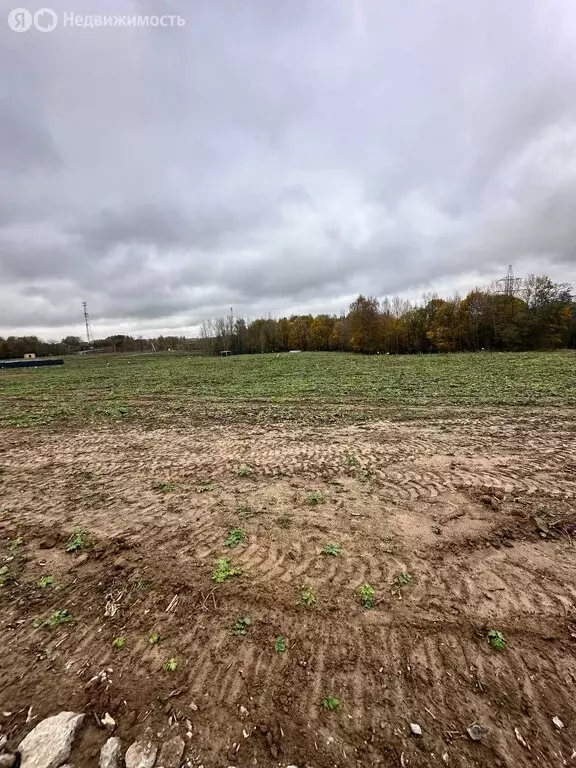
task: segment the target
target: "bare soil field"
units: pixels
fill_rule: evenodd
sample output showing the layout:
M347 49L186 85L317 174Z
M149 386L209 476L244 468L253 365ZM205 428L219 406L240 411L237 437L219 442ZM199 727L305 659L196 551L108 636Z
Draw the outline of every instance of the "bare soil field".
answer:
M99 749L109 735L99 722L109 712L125 746L150 726L160 741L177 732L186 739L185 765L208 768L262 766L501 767L576 765L576 426L573 409L558 407L509 410L492 407L405 421L370 419L358 424L257 423L239 420L179 425L104 424L62 429L2 429L0 447L0 632L0 730L17 740L43 717L67 708L88 714L69 761L77 768L97 768ZM228 577L218 583L213 577L222 558L228 561Z

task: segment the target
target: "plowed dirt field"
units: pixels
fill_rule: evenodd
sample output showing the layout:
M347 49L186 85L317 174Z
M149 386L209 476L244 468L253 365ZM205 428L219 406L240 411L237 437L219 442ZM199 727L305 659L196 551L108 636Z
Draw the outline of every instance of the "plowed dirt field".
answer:
M148 427L134 423L47 429L2 429L0 447L0 627L0 724L8 734L23 734L31 707L34 720L67 708L90 713L71 758L75 767L94 768L106 734L96 722L109 712L126 744L149 726L165 734L178 731L187 738L186 765L208 768L258 766L508 767L576 765L576 425L571 408L547 407L510 410L491 407L404 421L372 418L356 424L256 423L242 419ZM218 584L212 577L221 559L240 571ZM358 590L364 584L373 588L373 607L365 607ZM466 730L475 723L487 730L477 742Z

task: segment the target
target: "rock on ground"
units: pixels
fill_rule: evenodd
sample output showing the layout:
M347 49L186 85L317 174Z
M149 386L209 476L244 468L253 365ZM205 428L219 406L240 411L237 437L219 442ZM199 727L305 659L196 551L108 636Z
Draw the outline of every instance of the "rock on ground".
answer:
M121 747L121 740L117 737L110 737L103 746L100 753L99 768L116 768L120 765Z
M422 736L422 731L420 725L416 723L410 723L410 728L413 735L418 737Z
M176 736L163 744L160 753L157 765L157 768L180 768L181 761L185 746L184 740L180 736Z
M467 728L467 732L470 738L474 741L479 741L488 734L488 729L487 729L481 725L475 723Z
M84 715L72 712L62 712L57 715L47 718L39 723L22 741L18 747L21 754L21 768L58 768L64 764L70 753L73 740L78 727L84 719Z
M157 747L152 740L152 734L149 729L145 734L143 739L135 742L128 748L125 757L125 764L126 768L153 768L157 754Z

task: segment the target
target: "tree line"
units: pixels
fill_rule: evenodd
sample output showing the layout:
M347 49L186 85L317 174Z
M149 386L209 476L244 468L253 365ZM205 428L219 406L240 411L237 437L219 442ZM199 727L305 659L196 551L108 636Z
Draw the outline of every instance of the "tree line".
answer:
M513 351L576 347L576 306L569 284L554 282L546 275L531 275L524 280L519 296L491 291L473 290L464 299L457 295L447 299L430 296L418 304L397 297L380 300L359 295L352 303L346 315L295 315L278 319L262 318L249 322L231 315L203 323L201 333L202 347L213 355L228 350L234 354L297 350L326 351L348 351L371 354L380 353L401 354L490 350Z
M16 337L0 338L0 359L22 356L33 351L37 356L71 354L89 349L116 352L135 352L170 351L188 353L219 354L223 352L242 354L291 351L349 351L370 354L380 353L401 354L490 350L511 351L565 348L576 348L576 302L567 283L554 283L547 275L530 275L523 281L522 290L513 295L486 290L473 290L463 298L458 295L445 299L430 295L418 304L396 297L380 300L360 295L352 302L347 313L340 316L323 314L249 320L231 314L202 323L200 338L165 336L148 339L119 335L96 340L90 346L79 337L69 336L58 342L45 342L35 337Z
M174 351L192 353L200 353L200 340L192 338L172 336L162 336L154 338L133 337L129 335L119 334L96 340L89 343L78 336L68 336L59 341L44 341L35 336L12 336L5 338L0 337L0 359L20 358L27 353L35 353L36 357L51 356L61 356L80 353L118 353L127 352L138 353Z

